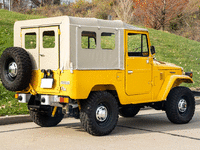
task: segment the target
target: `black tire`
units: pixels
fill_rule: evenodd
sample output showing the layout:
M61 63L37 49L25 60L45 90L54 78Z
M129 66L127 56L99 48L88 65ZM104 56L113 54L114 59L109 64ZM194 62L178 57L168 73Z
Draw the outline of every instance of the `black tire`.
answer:
M116 126L117 125L118 117L118 104L114 96L108 92L104 91L100 92L92 92L89 96L87 100L82 100L81 105L80 119L81 121L82 126L84 129L86 131L90 134L99 136L106 135L112 132ZM104 112L105 117L101 116L100 118L99 114L101 114L100 111Z
M59 123L60 123L64 116L64 114L62 112L62 108L58 107L54 117L51 116L52 110L53 112L53 107L50 107L49 105L48 112L44 111L46 112L38 111L34 111L30 110L30 114L31 118L33 121L34 122L38 125L42 127L51 127L55 126Z
M189 122L192 118L194 114L195 110L195 100L193 94L189 88L183 87L174 87L170 92L167 98L166 105L166 113L168 118L172 123L179 124L184 124Z
M140 111L140 107L135 105L131 105L127 106L123 106L120 110L119 108L119 114L124 117L133 117Z
M9 47L11 48L7 48L3 53L0 60L0 77L5 88L10 91L20 91L28 87L30 82L31 76L32 67L31 60L28 53L22 48L18 47ZM11 73L9 73L9 66L13 63L15 63L15 66L17 66L17 71L15 75L11 75Z

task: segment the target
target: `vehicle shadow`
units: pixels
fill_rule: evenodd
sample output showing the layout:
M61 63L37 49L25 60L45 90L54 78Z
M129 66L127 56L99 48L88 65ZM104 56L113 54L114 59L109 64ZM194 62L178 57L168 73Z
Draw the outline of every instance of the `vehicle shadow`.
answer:
M81 123L79 122L77 123L70 123L60 124L55 127L63 127L67 129L71 129L75 130L79 132L85 132L83 128L81 127Z
M132 118L127 118L119 117L118 123L114 131L110 134L108 136L124 135L135 134L145 134L148 132L167 133L173 131L177 131L191 129L195 129L200 128L199 124L200 124L200 118L198 113L196 113L191 121L187 124L174 124L172 123L168 120L166 115L165 112L160 112L162 113L155 113L140 115L140 114ZM67 129L71 128L79 132L85 132L83 128L81 126L80 122L76 123L71 123L61 124L57 126L60 127L64 127Z
M200 128L199 123L200 125L200 117L198 113L195 114L193 118L189 123L185 124L174 124L169 121L164 111L163 113L148 114L142 115L138 115L132 118L126 118L120 117L118 121L118 123L116 129L112 132L111 136L116 134L121 135L136 134L140 134L150 132L164 133L168 133L174 131L178 131L190 129L196 129Z

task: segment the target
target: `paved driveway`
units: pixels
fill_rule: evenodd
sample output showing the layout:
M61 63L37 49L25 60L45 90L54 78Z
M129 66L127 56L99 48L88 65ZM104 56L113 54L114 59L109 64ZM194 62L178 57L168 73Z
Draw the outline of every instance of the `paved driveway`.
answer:
M165 114L165 112L153 110L143 110L134 118L124 118L120 117L118 124L114 131L108 136L98 137L92 136L87 133L81 129L79 120L71 118L64 119L58 126L49 128L42 128L31 122L18 124L6 125L0 126L0 150L9 150L13 149L20 150L59 150L57 149L67 150L71 149L78 150L84 149L93 150L110 150L115 149L123 150L127 149L136 150L149 150L153 149L160 150L171 150L169 149L178 150L196 150L200 149L200 105L196 106L196 111L195 115L193 119L189 124L181 125L176 125L169 122Z

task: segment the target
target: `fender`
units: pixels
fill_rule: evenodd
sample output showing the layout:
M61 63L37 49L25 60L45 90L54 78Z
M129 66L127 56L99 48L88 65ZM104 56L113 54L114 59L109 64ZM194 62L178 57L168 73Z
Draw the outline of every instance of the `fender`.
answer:
M182 82L189 83L193 83L192 77L191 79L189 76L185 75L173 75L171 76L167 76L163 85L164 86L162 86L157 98L159 101L162 100L166 100L167 97L170 91L173 87L179 86Z

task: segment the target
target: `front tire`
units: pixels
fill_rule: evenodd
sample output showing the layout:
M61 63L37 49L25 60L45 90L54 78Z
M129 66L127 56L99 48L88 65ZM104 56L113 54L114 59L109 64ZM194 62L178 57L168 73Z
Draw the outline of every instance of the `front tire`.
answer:
M172 123L179 124L184 124L189 122L192 118L194 114L195 110L195 100L193 94L189 88L183 87L174 87L170 92L167 98L166 107L166 113L168 118Z
M104 91L100 92L92 92L89 96L87 100L83 100L83 102L81 102L81 108L80 117L81 123L85 131L86 131L90 134L99 136L106 135L112 132L116 126L117 125L118 117L118 104L114 96L108 92Z
M62 112L62 108L58 107L54 117L51 116L51 113L53 109L53 107L49 106L47 109L47 111L36 111L30 110L30 115L33 121L34 122L38 125L42 127L51 127L55 126L59 123L60 123L64 116L64 114Z

